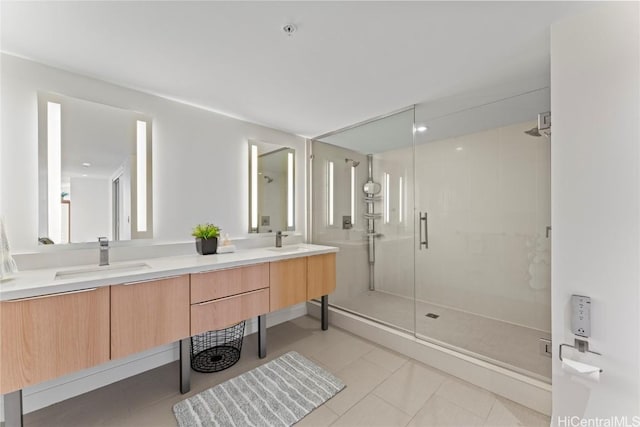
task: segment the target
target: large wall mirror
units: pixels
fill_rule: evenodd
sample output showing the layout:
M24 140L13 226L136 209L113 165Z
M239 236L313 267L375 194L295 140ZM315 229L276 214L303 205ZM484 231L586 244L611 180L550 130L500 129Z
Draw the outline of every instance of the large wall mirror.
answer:
M56 94L40 92L38 96L39 164L39 243L44 244L62 244L94 241L103 236L115 241L148 238L153 237L151 140L152 121L148 116L132 111Z
M249 212L249 233L267 233L295 229L295 190L294 186L295 178L295 149L265 142L249 140Z

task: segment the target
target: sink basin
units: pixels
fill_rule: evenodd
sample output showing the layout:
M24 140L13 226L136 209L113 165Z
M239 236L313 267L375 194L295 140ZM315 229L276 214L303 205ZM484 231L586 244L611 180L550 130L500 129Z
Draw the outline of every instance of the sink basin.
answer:
M292 245L288 246L284 246L279 248L275 247L271 248L267 248L267 250L274 252L281 253L293 253L309 251L310 250L309 248L295 245Z
M59 271L55 273L55 280L79 278L87 276L93 276L105 274L116 273L149 269L149 265L145 263L129 263L125 264L121 264L102 266L88 267L79 269Z

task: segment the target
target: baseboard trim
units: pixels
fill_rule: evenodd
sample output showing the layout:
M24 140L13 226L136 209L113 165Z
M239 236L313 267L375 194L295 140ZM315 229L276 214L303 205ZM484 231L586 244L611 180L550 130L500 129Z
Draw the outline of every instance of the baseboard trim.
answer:
M551 385L509 370L438 345L421 340L412 335L341 310L329 307L329 323L335 326L362 337L424 363L532 409L547 415L551 416ZM308 314L316 318L320 318L320 305L315 302L308 302L307 307Z
M120 359L111 361L96 367L71 374L27 388L23 390L23 409L25 414L88 392L172 362L179 359L179 348L178 343L172 343ZM267 328L305 315L307 311L306 304L302 303L267 315ZM247 320L245 327L245 336L258 332L257 317ZM0 396L0 421L4 421L4 409L2 396ZM178 375L176 371L176 389L179 388Z

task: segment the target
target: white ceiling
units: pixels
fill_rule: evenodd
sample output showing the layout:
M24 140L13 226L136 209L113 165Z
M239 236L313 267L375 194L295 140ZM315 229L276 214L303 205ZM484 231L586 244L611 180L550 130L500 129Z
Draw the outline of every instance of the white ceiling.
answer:
M211 109L228 115L304 136L315 136L419 102L435 100L498 83L549 75L549 26L553 22L593 6L594 2L182 2L51 2L1 2L1 51L130 87ZM280 28L286 23L296 24L297 32L289 37Z

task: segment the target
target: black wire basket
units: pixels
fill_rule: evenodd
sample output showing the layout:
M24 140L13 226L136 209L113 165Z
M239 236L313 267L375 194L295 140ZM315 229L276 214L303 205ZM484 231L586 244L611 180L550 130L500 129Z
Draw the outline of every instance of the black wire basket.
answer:
M228 368L235 364L240 358L244 334L245 320L235 325L221 330L207 332L191 337L191 365L192 369L198 372L206 373L217 372Z

